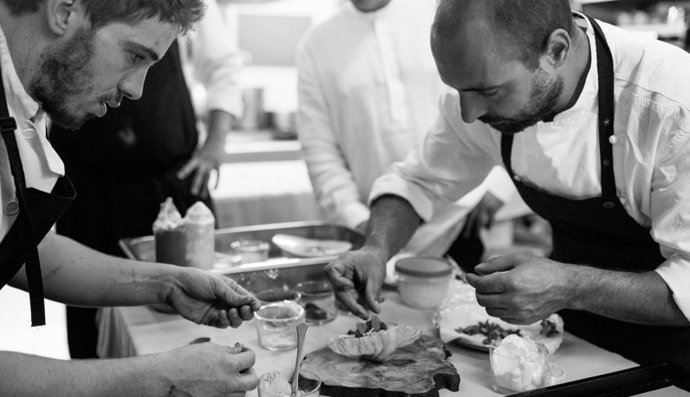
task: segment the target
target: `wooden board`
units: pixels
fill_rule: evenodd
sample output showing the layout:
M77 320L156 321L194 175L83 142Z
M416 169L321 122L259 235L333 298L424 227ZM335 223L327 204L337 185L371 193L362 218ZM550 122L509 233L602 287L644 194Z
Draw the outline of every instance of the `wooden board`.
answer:
M445 348L441 340L423 334L414 344L396 350L387 361L382 363L353 359L336 354L327 347L308 354L301 367L319 375L322 381L322 394L333 397L351 397L360 396L383 397L395 397L416 396L433 397L439 395L438 391L443 388L458 392L460 378L454 366L446 358L451 355Z

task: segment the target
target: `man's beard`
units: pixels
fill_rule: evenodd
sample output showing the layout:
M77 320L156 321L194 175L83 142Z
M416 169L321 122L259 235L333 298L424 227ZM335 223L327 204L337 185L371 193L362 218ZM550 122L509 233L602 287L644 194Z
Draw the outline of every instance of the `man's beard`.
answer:
M487 124L504 134L515 134L545 119L551 119L554 115L554 109L563 90L563 82L562 77L558 77L554 83L549 84L542 79L541 76L537 76L534 85L534 90L531 96L530 101L531 105L521 111L519 115L513 118L508 118L488 116L482 116L477 119Z
M85 115L77 113L77 104L89 94L91 90L90 84L93 80L93 73L89 67L93 57L94 49L94 36L93 31L87 28L81 28L69 41L47 53L46 57L40 66L37 75L30 83L30 94L40 103L42 108L50 117L53 122L65 128L75 130L82 126L87 119Z

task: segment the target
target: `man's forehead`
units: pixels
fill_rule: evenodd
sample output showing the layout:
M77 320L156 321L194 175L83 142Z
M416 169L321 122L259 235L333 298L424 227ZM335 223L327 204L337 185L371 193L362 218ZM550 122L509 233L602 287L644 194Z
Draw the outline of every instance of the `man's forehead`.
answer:
M157 59L161 58L165 53L172 42L177 36L180 30L178 25L160 21L158 18L151 18L131 23L125 22L113 22L106 25L100 29L106 34L111 35L121 43L138 48L146 52L151 52L152 58Z

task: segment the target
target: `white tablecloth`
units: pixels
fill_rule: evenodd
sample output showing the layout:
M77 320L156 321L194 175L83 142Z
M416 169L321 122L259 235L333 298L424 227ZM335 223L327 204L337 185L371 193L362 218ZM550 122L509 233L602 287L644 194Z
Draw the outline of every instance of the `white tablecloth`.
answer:
M280 352L271 352L259 347L254 320L244 324L240 328L222 330L193 324L176 315L159 313L144 307L104 309L100 321L99 356L104 357L122 357L155 353L180 347L199 337L209 337L217 344L232 345L238 341L254 350L257 358L255 368L257 375L276 369L288 368L294 364L295 350ZM570 334L566 334L562 345L553 357L553 361L564 369L566 382L634 367L636 364L617 354L606 351ZM492 380L487 353L469 350L460 347L450 346L451 355L450 360L455 366L461 378L460 395L476 397L499 395L491 389ZM386 300L383 304L381 318L385 321L411 324L429 333L431 327L431 313L408 308L400 303L396 293L386 292ZM305 354L324 347L328 339L354 327L358 319L342 311L334 321L325 325L310 328L305 347ZM440 396L454 395L449 390L441 390ZM250 391L248 396L257 396L256 391Z

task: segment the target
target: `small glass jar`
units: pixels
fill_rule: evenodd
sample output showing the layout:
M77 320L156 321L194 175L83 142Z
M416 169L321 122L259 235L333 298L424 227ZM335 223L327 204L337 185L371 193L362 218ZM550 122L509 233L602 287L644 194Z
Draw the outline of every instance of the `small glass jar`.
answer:
M298 301L305 310L305 317L307 322L311 325L321 325L329 322L335 319L337 315L336 301L332 285L327 280L314 280L312 281L307 281L297 284L294 289L299 295Z
M286 301L271 303L262 306L255 314L259 344L265 349L273 351L280 351L294 349L297 345L297 337L296 326L304 321L304 310L300 305L293 301Z
M450 281L452 277L452 265L446 260L442 258L432 257L410 257L401 259L396 262L395 267L398 279L398 288L401 300L407 306L418 309L429 310L438 308L445 298L447 294Z
M265 373L259 378L259 382L257 388L259 397L291 397L291 385L294 368L290 368L277 371L272 371ZM297 397L315 397L320 396L321 381L318 375L304 369L300 368L300 372L298 376L298 384Z

